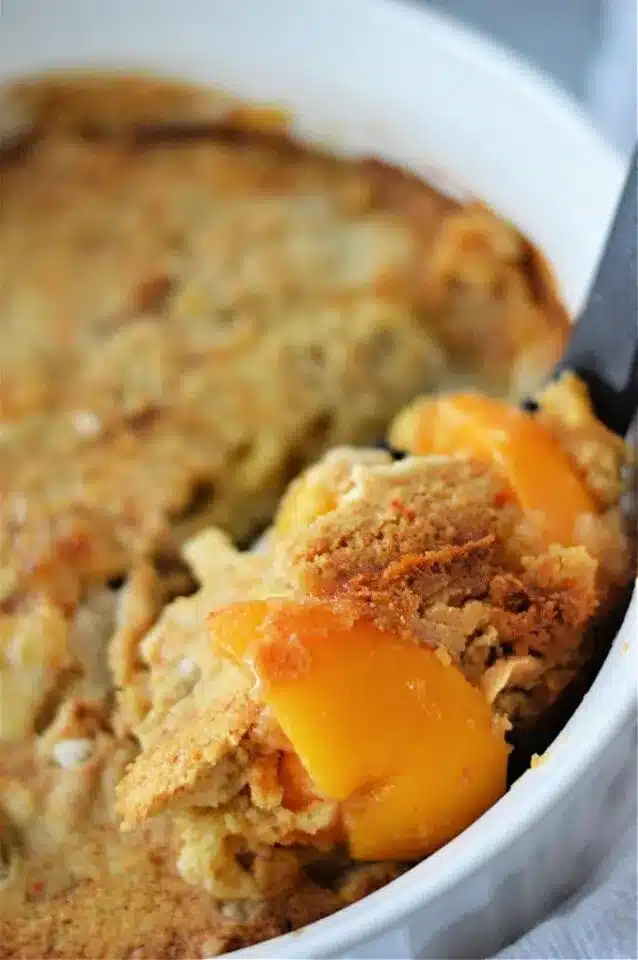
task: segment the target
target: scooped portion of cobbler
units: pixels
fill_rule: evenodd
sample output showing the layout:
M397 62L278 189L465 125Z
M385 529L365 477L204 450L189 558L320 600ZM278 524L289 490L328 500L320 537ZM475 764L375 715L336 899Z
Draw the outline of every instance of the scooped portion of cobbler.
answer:
M629 541L621 526L616 494L601 498L579 456L590 416L589 435L619 472L623 453L614 439L598 429L583 403L575 417L573 384L549 388L547 410L534 425L558 486L574 487L574 502L563 502L563 514L574 513L569 538L556 534L541 510L527 507L527 479L486 454L438 452L394 462L386 452L336 449L292 484L260 552L240 553L216 530L202 534L186 547L186 557L202 587L196 595L173 602L138 646L136 683L143 686L150 708L135 730L144 748L119 785L119 809L127 828L163 813L178 825L182 840L179 868L185 878L223 899L253 901L251 917L270 904L305 891L319 870L333 869L336 906L349 902L354 890L394 875L404 863L426 856L464 829L498 799L506 788L509 730L534 723L555 701L590 656L589 629L614 592L631 576ZM417 408L393 432L406 438Z

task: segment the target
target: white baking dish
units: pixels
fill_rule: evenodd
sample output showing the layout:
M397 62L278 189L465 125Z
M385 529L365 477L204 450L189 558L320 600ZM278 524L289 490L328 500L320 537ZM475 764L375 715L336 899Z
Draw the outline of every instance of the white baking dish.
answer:
M576 312L586 293L623 176L622 162L597 137L573 104L540 78L501 51L416 6L382 0L115 0L103 4L90 0L3 0L0 15L0 79L57 66L87 65L145 68L220 86L247 97L285 105L301 135L344 150L371 152L474 192L522 227L545 251L555 265L568 306ZM615 781L631 749L636 706L636 653L638 606L636 597L596 683L541 765L526 774L496 806L461 836L394 883L353 906L304 930L241 952L246 957L310 957L378 956L484 957L528 927L577 878L597 851L591 839L600 834L601 815L614 800Z

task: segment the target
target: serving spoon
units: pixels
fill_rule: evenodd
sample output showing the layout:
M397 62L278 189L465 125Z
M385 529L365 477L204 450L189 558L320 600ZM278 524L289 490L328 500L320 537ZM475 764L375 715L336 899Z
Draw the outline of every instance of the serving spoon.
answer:
M637 242L638 148L634 148L626 180L588 299L563 356L552 371L551 380L568 371L575 373L586 386L597 418L614 433L625 436L638 410L638 298L636 253ZM523 402L524 409L537 410L537 402L531 398Z

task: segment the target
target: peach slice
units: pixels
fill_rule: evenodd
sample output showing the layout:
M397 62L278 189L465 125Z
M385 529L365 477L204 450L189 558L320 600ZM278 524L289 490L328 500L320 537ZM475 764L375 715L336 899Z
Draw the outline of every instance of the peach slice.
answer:
M532 416L505 402L474 393L462 393L418 401L399 416L391 431L390 439L393 444L414 454L466 454L494 466L509 483L524 512L533 518L547 543L557 542L567 547L576 543L575 529L577 518L583 514L597 512L595 500L556 438Z
M435 850L479 817L505 790L508 749L502 733L495 727L489 704L453 664L445 664L432 649L383 631L367 620L353 621L326 603L276 600L241 604L212 613L210 620L213 643L219 653L250 665L260 686L260 695L284 731L317 792L340 802L345 834L354 859L416 859ZM289 792L295 803L305 803L309 787L293 768L286 771Z

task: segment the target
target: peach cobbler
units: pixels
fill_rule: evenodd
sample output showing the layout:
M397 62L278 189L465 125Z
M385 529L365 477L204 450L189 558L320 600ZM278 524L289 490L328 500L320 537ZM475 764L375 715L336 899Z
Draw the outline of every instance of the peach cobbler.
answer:
M365 896L461 832L505 792L512 744L554 708L591 659L592 630L630 580L632 559L620 509L625 446L594 419L582 386L569 376L543 389L534 418L506 403L539 383L562 350L569 326L548 266L521 233L479 203L453 201L414 177L373 159L337 159L292 142L277 111L247 108L205 91L153 80L78 74L22 82L10 90L22 118L20 133L0 158L0 957L206 957L294 929ZM384 436L403 458L372 445ZM460 381L475 393L448 393ZM268 527L253 550L240 549Z

